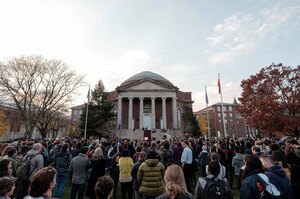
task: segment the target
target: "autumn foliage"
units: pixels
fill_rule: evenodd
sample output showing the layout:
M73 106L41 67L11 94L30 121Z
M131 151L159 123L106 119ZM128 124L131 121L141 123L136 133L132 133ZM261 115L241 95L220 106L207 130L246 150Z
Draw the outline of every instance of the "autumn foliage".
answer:
M242 105L240 111L242 116L246 118L248 123L265 134L270 135L276 132L281 132L292 135L299 136L300 124L300 65L294 68L280 64L276 65L272 64L272 65L261 69L258 73L241 82L242 92L241 96L239 99Z

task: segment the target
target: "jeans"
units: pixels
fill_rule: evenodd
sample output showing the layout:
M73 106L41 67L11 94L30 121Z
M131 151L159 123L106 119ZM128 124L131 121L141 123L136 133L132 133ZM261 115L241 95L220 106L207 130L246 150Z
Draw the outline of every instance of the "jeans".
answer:
M54 193L54 198L60 198L64 190L65 185L68 177L68 173L57 173L56 176L56 185Z
M84 199L84 195L86 186L86 184L72 184L71 186L71 190L70 199L75 199L77 194L77 190L78 192L78 199Z

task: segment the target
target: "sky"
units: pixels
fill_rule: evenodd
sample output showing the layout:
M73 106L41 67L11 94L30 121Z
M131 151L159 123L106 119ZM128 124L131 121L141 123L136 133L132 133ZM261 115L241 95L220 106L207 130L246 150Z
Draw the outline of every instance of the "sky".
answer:
M217 85L219 72L221 82L223 101L229 103L233 102L234 97L238 98L242 91L240 85L241 81L257 73L260 69L273 63L283 63L283 65L294 67L300 64L300 0L194 0L25 0L0 0L0 61L23 55L41 55L48 59L61 59L79 74L85 75L85 81L93 87L101 78L107 91L112 91L124 81L134 75L143 71L151 71L164 77L170 81L182 91L192 92L193 110L196 111L205 108L205 84L206 86L210 105L221 101ZM88 87L80 89L80 93L73 105L82 104L86 99Z

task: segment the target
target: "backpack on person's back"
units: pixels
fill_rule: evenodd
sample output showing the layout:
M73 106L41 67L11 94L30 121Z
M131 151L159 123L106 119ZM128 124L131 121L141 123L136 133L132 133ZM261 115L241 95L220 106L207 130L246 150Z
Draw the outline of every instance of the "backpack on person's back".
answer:
M32 171L31 168L31 160L36 156L32 156L30 157L25 157L25 158L20 160L17 162L17 166L16 177L21 180L29 180L30 177L33 170L35 170L35 167Z
M257 188L259 191L259 193L260 199L280 199L284 198L282 191L278 189L275 185L270 182L268 177L264 174L260 173L256 175L258 175L258 180L256 183Z
M217 179L211 179L207 177L203 178L198 179L200 180L201 179L206 181L206 184L202 192L202 199L233 199L233 193L228 184L225 182L216 178Z

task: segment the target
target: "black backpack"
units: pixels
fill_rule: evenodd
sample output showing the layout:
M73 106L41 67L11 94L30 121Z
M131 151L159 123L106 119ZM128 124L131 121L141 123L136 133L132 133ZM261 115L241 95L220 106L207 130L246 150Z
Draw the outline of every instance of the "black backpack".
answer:
M205 177L206 178L202 178L206 181L206 185L202 193L202 197L200 198L207 199L233 199L233 193L228 184L225 182L221 180L217 179L212 179Z

